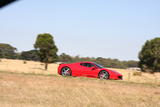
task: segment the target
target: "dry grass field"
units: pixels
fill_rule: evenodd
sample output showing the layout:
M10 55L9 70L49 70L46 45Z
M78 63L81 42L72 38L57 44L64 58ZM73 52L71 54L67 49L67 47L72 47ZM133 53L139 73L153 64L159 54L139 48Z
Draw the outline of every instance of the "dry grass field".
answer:
M26 61L26 63L25 65L23 60L13 60L5 59L1 59L0 66L0 71L4 71L16 73L27 73L42 74L46 75L51 74L57 74L57 70L58 64L49 64L47 72L45 69L44 71L44 64L39 62L30 61Z
M156 85L138 84L118 81L108 80L109 81L96 79L81 78L69 77L65 78L60 76L48 76L17 74L12 74L6 73L2 72L4 73L0 73L0 107L109 107L160 107L160 86Z
M39 62L30 61L26 61L26 63L25 65L23 60L15 60L1 59L0 66L0 71L4 71L16 73L30 73L35 74L52 75L58 75L57 72L57 70L58 64L49 64L47 72L45 69L44 71L44 64ZM115 70L121 73L122 75L123 73L123 80L121 81L127 81L139 83L151 83L160 84L160 73L151 74L147 73L141 73L141 76L137 75L139 76L136 76L132 75L136 72L141 72L139 71L133 70L119 69L111 68L109 69Z
M1 59L0 66L0 107L109 107L160 107L160 91L159 74L158 73L153 76L152 74L148 74L144 73L140 76L133 76L133 73L138 71L132 71L120 69L114 69L120 72L124 75L124 80L102 80L90 78L78 77L62 77L57 75L57 70L58 64L50 64L47 71L44 70L44 65L38 62L27 61L25 65L22 60L13 60ZM130 78L127 77L130 73Z

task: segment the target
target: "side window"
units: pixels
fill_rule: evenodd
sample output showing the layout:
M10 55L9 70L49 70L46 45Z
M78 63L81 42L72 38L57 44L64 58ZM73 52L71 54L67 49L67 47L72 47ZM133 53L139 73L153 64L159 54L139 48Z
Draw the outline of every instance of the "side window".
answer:
M87 67L94 67L94 65L90 63L81 63L80 65Z
M84 66L86 67L86 63L82 63L79 65Z
M94 65L89 63L88 62L88 67L94 67Z

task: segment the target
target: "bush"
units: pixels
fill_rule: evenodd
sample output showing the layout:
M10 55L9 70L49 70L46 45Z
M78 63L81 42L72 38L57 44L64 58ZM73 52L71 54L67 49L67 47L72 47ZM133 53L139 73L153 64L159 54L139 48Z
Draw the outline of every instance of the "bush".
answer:
M23 61L23 64L26 64L27 62L28 61Z
M142 72L135 72L134 71L133 76L142 76Z

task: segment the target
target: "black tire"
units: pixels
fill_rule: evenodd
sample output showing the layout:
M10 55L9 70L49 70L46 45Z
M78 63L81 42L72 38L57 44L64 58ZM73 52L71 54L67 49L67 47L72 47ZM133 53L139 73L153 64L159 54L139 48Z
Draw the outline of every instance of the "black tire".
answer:
M71 76L71 69L70 68L66 66L67 67L63 67L61 70L61 75L65 77L67 76Z
M107 71L103 70L104 71L100 71L98 75L99 79L109 79L109 73Z

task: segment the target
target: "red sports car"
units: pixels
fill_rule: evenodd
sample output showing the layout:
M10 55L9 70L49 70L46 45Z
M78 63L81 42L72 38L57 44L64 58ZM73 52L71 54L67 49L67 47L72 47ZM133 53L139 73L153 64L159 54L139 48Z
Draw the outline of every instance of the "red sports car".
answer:
M58 70L58 74L62 75L63 76L79 76L90 77L104 79L122 79L123 76L121 76L123 75L115 71L108 69L107 69L100 65L96 63L92 62L79 62L77 63L61 64L59 65Z

